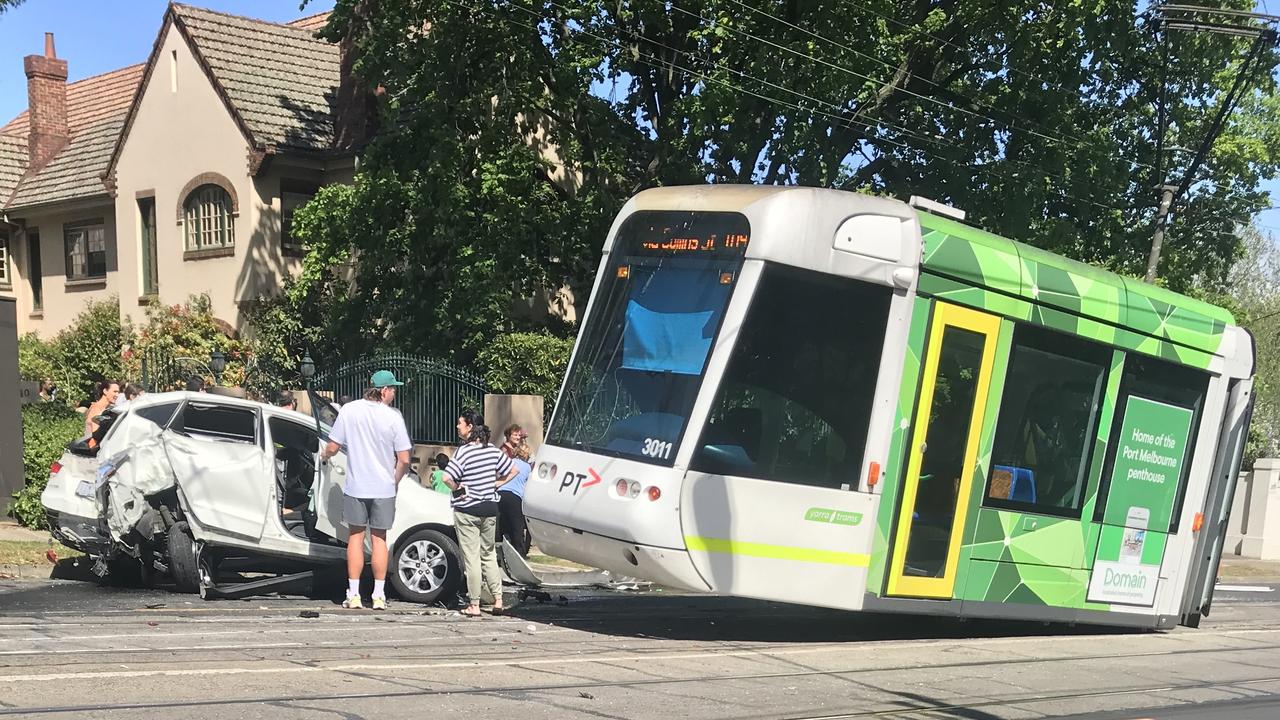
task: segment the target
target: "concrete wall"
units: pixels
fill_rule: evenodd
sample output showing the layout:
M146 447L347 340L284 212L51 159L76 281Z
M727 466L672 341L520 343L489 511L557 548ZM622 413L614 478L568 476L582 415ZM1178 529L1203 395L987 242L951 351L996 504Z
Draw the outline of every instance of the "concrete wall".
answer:
M70 324L90 301L103 301L120 292L120 244L117 237L115 209L108 199L98 202L78 203L52 207L47 210L23 211L24 229L10 233L12 290L3 294L17 301L16 311L19 335L34 331L42 337L50 337ZM72 281L66 278L65 226L89 221L102 221L106 238L106 278ZM29 273L30 261L28 251L29 233L39 233L43 310L35 309Z
M209 294L215 316L233 324L238 316L236 301L242 297L245 278L242 268L250 252L261 242L258 236L267 231L261 211L260 190L248 173L249 144L179 32L170 27L160 40L161 49L156 66L141 93L141 101L118 158L116 170L118 231L120 236L121 300L122 315L142 318L139 299L143 294L141 218L138 207L138 197L151 196L155 198L158 281L158 301L167 304L184 303L192 294ZM224 178L236 200L237 214L233 221L235 250L232 256L195 259L187 256L182 215L185 188L196 179L212 173Z
M0 504L7 505L13 494L24 486L24 473L22 460L23 440L19 402L17 332L17 303L11 299L0 299Z
M1251 472L1242 473L1237 486L1228 525L1228 533L1223 555L1236 555L1253 559L1280 560L1280 459L1258 459Z

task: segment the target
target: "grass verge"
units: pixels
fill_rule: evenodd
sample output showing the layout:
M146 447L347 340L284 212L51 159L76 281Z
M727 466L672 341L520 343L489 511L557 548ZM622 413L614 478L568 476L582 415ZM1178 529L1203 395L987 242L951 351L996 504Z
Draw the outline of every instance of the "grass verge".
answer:
M58 560L82 555L81 553L66 547L57 542L53 543L34 541L6 541L0 541L0 565L52 565L47 556L47 551L53 549Z

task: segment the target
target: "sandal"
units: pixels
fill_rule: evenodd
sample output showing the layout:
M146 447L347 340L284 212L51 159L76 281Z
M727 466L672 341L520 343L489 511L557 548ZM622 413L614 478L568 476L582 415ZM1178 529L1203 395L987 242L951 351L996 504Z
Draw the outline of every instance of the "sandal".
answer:
M461 614L468 617L481 617L482 614L480 610L477 606L468 606L468 607L460 611Z
M495 616L500 616L504 614L505 610L504 606L499 605L495 605L490 609L490 613Z

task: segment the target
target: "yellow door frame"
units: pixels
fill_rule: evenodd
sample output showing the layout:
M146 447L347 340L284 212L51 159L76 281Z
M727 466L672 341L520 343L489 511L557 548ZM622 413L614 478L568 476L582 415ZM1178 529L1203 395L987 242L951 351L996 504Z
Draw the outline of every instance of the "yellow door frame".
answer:
M917 417L912 437L888 579L887 595L948 599L953 596L959 555L980 444L1001 321L999 317L972 309L935 301L917 408ZM942 577L904 576L907 544L910 536L923 456L922 447L928 432L944 331L947 326L975 332L983 336L983 349L964 457L945 568Z

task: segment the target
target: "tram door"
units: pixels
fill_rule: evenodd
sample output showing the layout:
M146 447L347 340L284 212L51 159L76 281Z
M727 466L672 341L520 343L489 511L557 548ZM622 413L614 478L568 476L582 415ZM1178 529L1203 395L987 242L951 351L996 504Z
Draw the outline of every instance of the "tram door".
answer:
M899 513L893 545L887 588L889 595L926 598L952 598L969 496L975 474L1000 322L999 318L978 311L937 301L932 318Z

